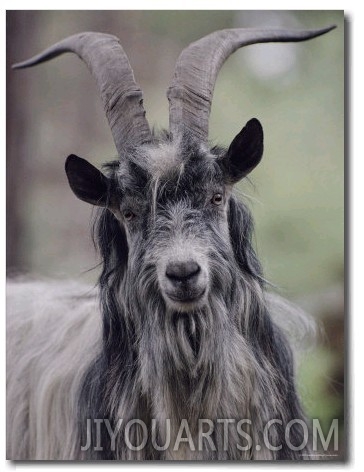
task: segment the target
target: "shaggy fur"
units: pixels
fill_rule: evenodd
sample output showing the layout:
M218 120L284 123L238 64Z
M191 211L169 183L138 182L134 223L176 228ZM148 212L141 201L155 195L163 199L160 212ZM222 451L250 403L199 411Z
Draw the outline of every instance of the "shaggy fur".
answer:
M293 450L285 442L284 428L293 419L304 420L295 386L292 354L285 335L273 318L274 298L267 294L261 268L251 243L253 224L248 208L233 193L220 160L227 152L221 149L204 150L188 138L172 144L168 136L163 136L157 142L129 152L125 159L105 165L108 182L108 205L100 210L95 226L95 240L102 258L102 271L99 281L99 309L95 293L77 286L35 283L9 284L9 295L13 301L8 304L8 457L14 459L200 459L204 460L281 459L302 459L309 449ZM206 290L199 302L179 306L167 298L165 272L171 260L195 260L201 268L199 283L205 284ZM140 419L147 425L148 437L145 447L138 452L129 448L124 440L125 426L132 419ZM200 419L206 419L204 426L214 424L210 439L204 438L198 451ZM283 447L274 451L264 446L263 433L267 421L280 420L269 427L269 442ZM174 165L158 166L154 158L159 148L172 158ZM297 423L291 429L290 440L299 446L303 440L303 428ZM243 429L252 439L251 448L237 431L236 424L241 419L251 420ZM130 442L135 445L141 442L142 430L135 425L129 431ZM113 444L106 423L99 424L93 419L108 419L112 428L121 427ZM188 426L187 438L176 451L173 446L181 436L180 428L184 421ZM83 451L81 446L87 444L87 424L92 424L92 447ZM211 203L215 193L223 194L223 203L218 206ZM237 420L235 425L223 424L219 419ZM171 441L163 451L154 446L165 444L169 436ZM224 440L224 427L229 429L228 445ZM132 213L133 218L126 220L126 212Z

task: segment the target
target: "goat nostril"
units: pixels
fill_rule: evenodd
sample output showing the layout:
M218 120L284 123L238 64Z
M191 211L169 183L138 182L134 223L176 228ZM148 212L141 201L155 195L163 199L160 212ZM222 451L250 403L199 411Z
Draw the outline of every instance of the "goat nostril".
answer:
M196 262L192 261L185 262L176 262L168 264L166 271L166 276L170 279L177 281L186 281L191 278L197 275L201 270L200 266Z

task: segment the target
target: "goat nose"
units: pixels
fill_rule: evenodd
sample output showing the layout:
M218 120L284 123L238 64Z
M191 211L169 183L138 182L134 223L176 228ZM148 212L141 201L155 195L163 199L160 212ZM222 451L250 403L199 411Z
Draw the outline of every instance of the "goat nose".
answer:
M200 266L196 262L192 261L185 262L173 262L168 264L166 270L166 275L171 281L180 282L186 282L195 276L198 275L201 270Z

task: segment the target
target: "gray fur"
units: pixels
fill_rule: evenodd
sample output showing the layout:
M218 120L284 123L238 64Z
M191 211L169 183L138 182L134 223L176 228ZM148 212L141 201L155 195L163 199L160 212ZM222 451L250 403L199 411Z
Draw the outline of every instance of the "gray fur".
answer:
M103 174L86 161L73 155L67 158L66 171L71 188L78 198L99 207L94 236L103 262L97 292L73 283L15 281L8 284L7 453L10 459L218 460L275 459L300 459L309 457L310 445L305 443L299 451L287 444L284 431L293 419L305 426L305 419L296 390L294 361L287 335L290 326L300 327L295 308L269 293L252 244L253 223L248 207L233 193L233 185L251 172L260 161L263 153L263 128L257 119L251 119L235 138L227 150L207 145L207 121L216 73L224 61L237 47L254 42L302 40L324 33L327 29L307 32L261 32L234 30L215 33L188 48L177 64L175 79L168 93L171 104L171 134L150 135L132 73L124 52L117 46L129 83L128 118L119 126L111 119L120 159L105 165ZM201 109L181 92L186 88L199 90L205 76L191 84L189 75L196 62L186 63L185 58L206 47L210 51L220 36L226 50L206 69L208 102ZM90 46L89 40L115 43L115 37L94 34L72 38L21 66L32 65L69 50L78 51L79 38L87 39L87 65L99 59ZM295 424L291 429L291 441L298 446L306 438L305 430ZM282 445L281 449L267 447L263 438L266 425L273 420L268 436L271 444ZM133 130L141 135L123 142L121 134L132 128L135 122L140 123ZM144 439L145 432L148 437L140 451L133 447ZM97 67L96 80L108 79ZM250 436L249 448L244 441L244 432Z

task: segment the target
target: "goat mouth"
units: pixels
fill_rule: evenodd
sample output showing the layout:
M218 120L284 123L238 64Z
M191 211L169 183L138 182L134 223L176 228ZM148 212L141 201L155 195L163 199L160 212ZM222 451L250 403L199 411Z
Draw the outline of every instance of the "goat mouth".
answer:
M167 297L173 302L178 304L179 305L189 305L198 303L204 296L206 291L206 288L203 289L197 293L190 293L192 292L184 293L176 293L166 292Z

